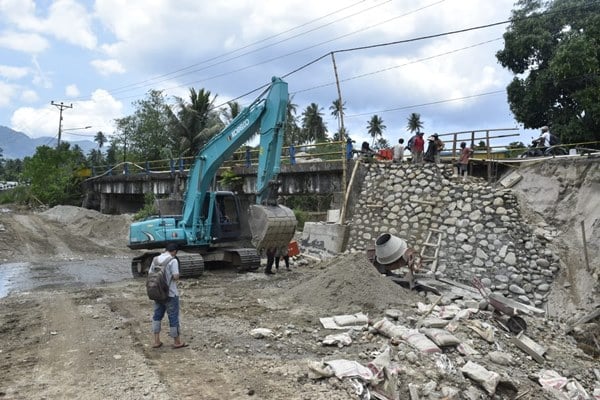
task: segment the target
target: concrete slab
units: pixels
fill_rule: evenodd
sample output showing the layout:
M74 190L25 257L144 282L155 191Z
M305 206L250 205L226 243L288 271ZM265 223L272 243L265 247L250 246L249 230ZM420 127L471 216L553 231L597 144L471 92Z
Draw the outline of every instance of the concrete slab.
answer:
M523 351L530 355L533 359L537 361L538 363L543 364L545 360L543 356L547 349L532 340L521 332L515 337L511 338L511 342Z
M300 241L301 248L301 252L310 255L323 259L332 257L345 251L349 232L349 228L347 225L333 224L318 222L306 222L304 226L302 237Z
M512 187L522 179L522 176L516 171L514 171L509 174L500 180L500 183L503 187L508 188Z

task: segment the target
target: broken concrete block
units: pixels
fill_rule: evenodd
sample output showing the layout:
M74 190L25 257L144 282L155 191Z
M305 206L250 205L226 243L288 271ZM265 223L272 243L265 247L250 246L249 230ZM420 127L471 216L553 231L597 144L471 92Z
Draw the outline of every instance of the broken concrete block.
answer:
M522 179L522 175L515 171L512 171L511 173L504 177L500 180L500 183L503 187L508 188L512 187Z
M461 372L467 377L473 380L481 385L485 389L488 394L493 395L500 380L500 376L498 373L488 370L484 367L478 364L471 361L469 361L461 368Z
M521 332L516 337L512 337L510 341L523 351L530 355L533 359L537 361L538 363L543 364L545 360L543 356L547 349L542 346L538 344L528 337Z

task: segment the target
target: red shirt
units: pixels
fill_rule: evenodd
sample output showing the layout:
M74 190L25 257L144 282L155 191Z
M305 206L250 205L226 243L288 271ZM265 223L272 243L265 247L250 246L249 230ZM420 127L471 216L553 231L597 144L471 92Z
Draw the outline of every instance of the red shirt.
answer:
M414 151L419 152L423 152L424 150L424 141L423 136L419 135L418 134L415 138L413 146Z
M468 164L470 156L471 156L472 152L472 150L468 147L464 147L466 148L462 149L459 161L460 164Z

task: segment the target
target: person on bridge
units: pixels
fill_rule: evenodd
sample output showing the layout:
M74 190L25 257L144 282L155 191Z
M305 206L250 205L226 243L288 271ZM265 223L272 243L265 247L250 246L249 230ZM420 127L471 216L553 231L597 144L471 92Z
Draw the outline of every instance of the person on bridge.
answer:
M461 151L459 159L457 166L458 172L458 177L462 176L465 182L468 172L468 167L469 159L473 153L472 149L467 146L466 142L461 142L460 147L461 147Z
M167 258L171 257L171 259L167 264L165 269L167 282L169 282L169 295L168 300L164 303L154 301L154 310L152 324L152 330L154 338L153 348L160 348L163 344L160 339L161 322L166 312L167 313L170 327L169 335L174 339L174 343L173 348L178 349L188 345L181 340L179 318L179 297L177 285L180 276L179 269L179 261L176 256L178 250L177 245L173 243L169 243L166 247L165 251L155 258L157 264L166 262ZM155 266L154 260L150 268L151 272Z

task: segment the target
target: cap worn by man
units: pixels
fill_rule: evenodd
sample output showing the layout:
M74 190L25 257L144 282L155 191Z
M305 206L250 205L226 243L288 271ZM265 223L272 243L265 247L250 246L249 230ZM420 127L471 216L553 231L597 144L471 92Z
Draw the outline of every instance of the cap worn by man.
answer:
M166 246L166 251L173 252L178 250L178 248L177 244L173 243L168 243Z

